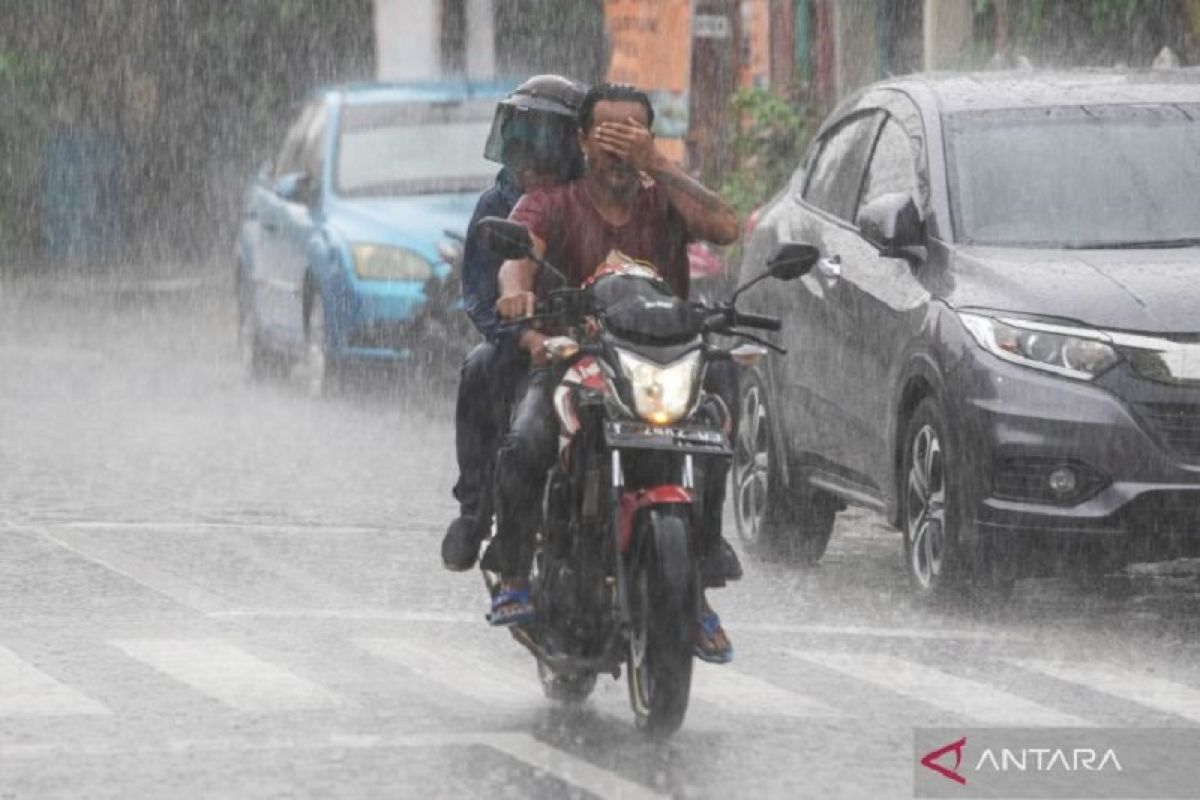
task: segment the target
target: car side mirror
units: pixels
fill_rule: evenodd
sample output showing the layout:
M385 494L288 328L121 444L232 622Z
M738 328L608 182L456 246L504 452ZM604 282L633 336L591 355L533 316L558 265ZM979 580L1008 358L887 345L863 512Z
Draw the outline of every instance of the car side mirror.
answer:
M815 246L804 243L786 243L778 246L767 262L767 271L771 277L781 280L792 280L797 279L808 273L820 257L820 252Z
M906 192L884 193L861 208L856 222L863 237L880 249L882 256L898 258L909 258L917 253L919 248L924 248L926 242L924 220L913 196Z
M303 172L294 172L283 175L275 182L274 189L277 196L288 202L299 203L307 205L311 199L312 181L310 176Z
M478 222L484 245L492 253L506 259L517 259L530 257L532 253L532 240L528 229L521 224L499 217L485 217Z

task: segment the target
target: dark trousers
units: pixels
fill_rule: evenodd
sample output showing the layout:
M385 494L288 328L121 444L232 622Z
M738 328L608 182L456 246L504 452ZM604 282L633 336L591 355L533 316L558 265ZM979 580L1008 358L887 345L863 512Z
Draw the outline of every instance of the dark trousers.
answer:
M557 458L559 429L553 406L553 393L560 375L557 369L536 369L529 372L519 391L511 427L498 451L495 472L497 523L496 547L502 577L509 579L527 577L530 548L541 520L541 506L546 476ZM702 566L708 561L707 554L717 552L721 535L721 514L724 503L728 461L722 458L705 458L696 460L695 471L697 502L701 512L700 538ZM732 441L736 435L738 400L738 376L734 363L711 362L706 373L705 390L721 398L731 415ZM705 585L711 587L724 585L723 577L710 570L704 570Z
M489 529L493 511L492 478L496 452L502 436L508 428L509 412L516 387L525 370L524 358L490 342L482 342L469 352L461 368L455 414L455 438L459 477L452 491L460 506L460 515L475 520L484 530Z

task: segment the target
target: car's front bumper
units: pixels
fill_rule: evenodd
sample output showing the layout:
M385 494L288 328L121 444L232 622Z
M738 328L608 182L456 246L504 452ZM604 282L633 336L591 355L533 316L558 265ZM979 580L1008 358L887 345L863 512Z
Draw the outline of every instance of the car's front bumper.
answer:
M1140 537L1167 532L1193 533L1200 542L1200 458L1173 450L1153 423L1138 413L1140 395L1167 396L1182 407L1200 408L1200 389L1162 386L1138 378L1124 365L1093 383L1077 381L1007 363L977 349L960 362L946 394L960 434L958 466L965 478L966 521L977 532L1052 542L1089 537ZM1046 486L1039 486L1050 470L1069 465L1080 478L1085 490L1074 496L1058 499Z
M415 281L392 282L382 281L365 281L346 277L340 280L330 299L334 305L331 317L336 323L332 330L331 355L339 360L392 361L407 358L413 342L413 323L426 307L427 301L423 282Z

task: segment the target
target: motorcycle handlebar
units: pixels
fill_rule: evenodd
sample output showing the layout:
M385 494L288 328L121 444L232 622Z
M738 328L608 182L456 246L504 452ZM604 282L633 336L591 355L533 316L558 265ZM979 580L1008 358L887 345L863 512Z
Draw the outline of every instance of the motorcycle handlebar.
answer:
M781 320L777 317L745 313L741 312L735 312L733 322L735 326L754 328L771 331L779 331L782 325Z

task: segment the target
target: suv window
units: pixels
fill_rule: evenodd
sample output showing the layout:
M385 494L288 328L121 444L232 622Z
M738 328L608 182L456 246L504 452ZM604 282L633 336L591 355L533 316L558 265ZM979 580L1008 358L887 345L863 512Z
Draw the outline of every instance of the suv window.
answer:
M287 132L275 163L274 177L277 179L290 173L305 171L303 151L306 134L314 117L321 107L320 103L314 101L306 106L300 115Z
M875 113L868 113L851 119L832 131L825 139L810 171L804 195L806 201L842 219L850 219L857 202L863 171L879 120Z
M317 111L312 117L306 129L301 156L302 169L309 174L315 187L320 182L322 175L322 167L325 149L326 115L325 106L320 106Z
M912 196L916 202L921 203L915 155L910 137L896 121L890 118L885 123L878 139L866 177L860 206L864 205L886 193L906 193Z

